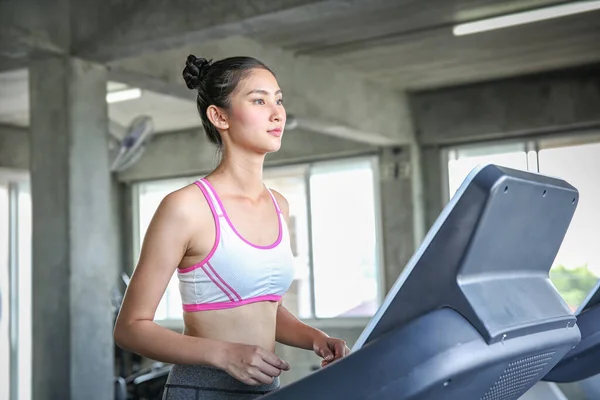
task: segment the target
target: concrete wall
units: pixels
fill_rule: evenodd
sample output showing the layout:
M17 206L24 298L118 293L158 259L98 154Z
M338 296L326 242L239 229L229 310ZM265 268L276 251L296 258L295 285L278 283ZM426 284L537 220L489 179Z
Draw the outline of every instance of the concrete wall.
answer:
M215 168L219 160L217 149L206 138L201 128L195 130L187 130L157 135L149 144L146 151L138 163L128 170L119 173L119 180L125 182L203 174ZM267 155L266 166L330 159L361 154L371 154L377 151L377 147L366 144L308 131L294 130L289 130L284 133L284 137L281 149L277 152Z
M23 170L29 170L29 135L27 130L23 128L1 125L0 128L0 167Z

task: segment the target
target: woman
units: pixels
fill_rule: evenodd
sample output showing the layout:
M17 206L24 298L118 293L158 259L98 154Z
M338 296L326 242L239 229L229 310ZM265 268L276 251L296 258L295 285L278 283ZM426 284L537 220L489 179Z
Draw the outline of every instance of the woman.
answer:
M158 207L145 236L138 264L129 284L115 328L114 337L120 347L152 359L174 364L165 387L164 399L251 399L278 388L280 374L291 367L274 353L275 342L313 351L323 359L323 366L348 354L349 350L343 340L330 337L321 331L303 324L282 305L281 298L293 280L293 260L287 227L289 214L287 201L282 195L265 187L262 180L265 155L279 150L286 119L281 90L272 71L258 60L246 57L234 57L215 62L189 55L183 75L188 88L198 91L197 106L208 139L222 150L222 159L214 171L204 178L167 195ZM155 311L171 277L176 270L179 278L185 328L183 336L153 323Z

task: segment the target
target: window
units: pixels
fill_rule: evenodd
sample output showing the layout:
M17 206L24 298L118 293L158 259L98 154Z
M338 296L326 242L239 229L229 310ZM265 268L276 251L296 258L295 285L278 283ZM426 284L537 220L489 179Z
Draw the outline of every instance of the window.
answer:
M375 184L376 158L360 158L265 169L264 182L268 187L281 193L288 201L290 209L289 226L292 250L295 257L295 279L283 300L287 308L301 318L371 317L380 305L380 258L378 250L379 236L378 227L377 188ZM136 185L138 218L136 226L138 234L136 260L139 255L139 244L158 205L164 196L196 179L185 179L140 183ZM177 277L174 275L156 313L157 320L182 318L181 305Z
M539 172L547 175L560 177L575 187L579 192L579 200L576 211L555 261L551 275L552 280L570 306L575 310L584 301L588 293L595 285L600 276L600 209L597 202L600 197L600 143L587 143L589 144L544 148L538 152L539 166Z
M550 272L550 278L557 289L572 310L577 309L600 278L600 251L597 244L600 237L600 211L596 201L600 196L600 143L581 143L574 145L549 141L536 142L483 145L449 149L447 153L448 157L448 196L452 196L471 170L479 164L492 163L507 167L535 172L564 179L579 191L580 197L578 206Z
M371 317L380 305L380 265L377 247L378 239L375 176L375 159L360 159L317 163L289 169L274 169L265 171L265 181L268 186L284 195L290 204L290 230L292 234L292 245L296 258L296 278L283 303L301 318Z
M0 359L0 398L17 398L26 400L31 398L31 342L32 338L31 323L31 204L28 185L21 175L12 174L8 175L0 171L0 310L2 318L0 320L0 354L4 355Z
M453 196L471 170L480 164L491 163L510 168L528 170L528 160L525 145L521 143L516 144L510 144L486 146L474 147L466 147L450 150L448 154L448 173L449 197Z
M0 293L1 297L0 310L2 317L0 320L0 352L3 356L0 359L0 398L9 398L10 392L10 357L4 356L11 354L10 347L9 324L10 314L9 301L10 295L9 280L9 202L8 186L0 183Z
M378 308L378 274L375 193L372 163L368 161L363 162L322 164L313 167L310 174L310 193L314 280L314 298L315 316L319 318L338 317L365 317L372 316Z

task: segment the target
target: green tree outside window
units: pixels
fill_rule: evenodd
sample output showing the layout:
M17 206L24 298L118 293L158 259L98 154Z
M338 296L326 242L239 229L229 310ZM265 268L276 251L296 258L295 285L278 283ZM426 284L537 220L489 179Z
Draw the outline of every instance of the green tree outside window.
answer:
M599 278L589 270L587 265L581 266L573 269L569 269L562 265L558 265L550 270L550 279L567 304L574 310L580 306L588 295L590 291L594 288Z

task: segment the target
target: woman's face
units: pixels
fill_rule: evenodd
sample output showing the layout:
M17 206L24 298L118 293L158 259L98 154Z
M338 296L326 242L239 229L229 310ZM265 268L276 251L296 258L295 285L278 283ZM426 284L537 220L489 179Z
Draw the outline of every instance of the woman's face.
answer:
M282 93L277 81L270 71L263 69L254 69L246 78L239 82L238 86L231 96L231 106L227 113L229 137L233 145L242 147L250 151L261 153L267 153L279 150L286 120L286 112L282 102Z

